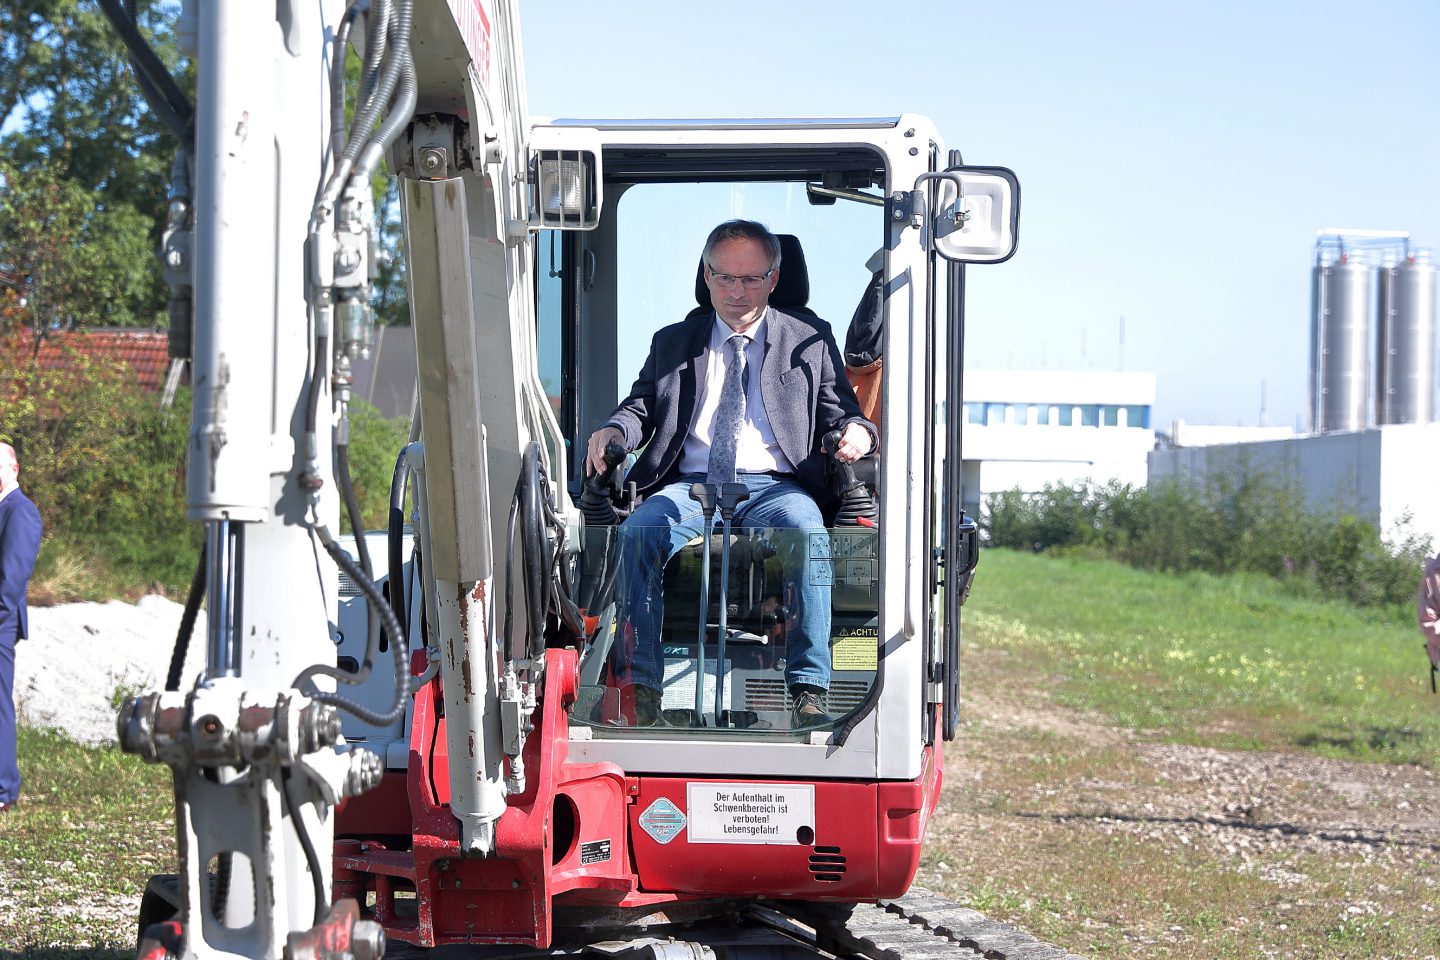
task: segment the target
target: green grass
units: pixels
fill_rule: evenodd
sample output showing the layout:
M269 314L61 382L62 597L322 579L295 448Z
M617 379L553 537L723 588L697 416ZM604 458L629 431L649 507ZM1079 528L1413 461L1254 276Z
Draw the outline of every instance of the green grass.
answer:
M984 554L966 615L966 641L1010 652L1043 678L1060 703L1096 712L1117 724L1163 740L1236 749L1303 749L1334 757L1435 766L1440 745L1440 701L1432 698L1419 634L1403 610L1359 607L1292 596L1274 582L1257 576L1168 575L1145 572L1111 561L991 550Z
M54 734L22 727L18 734L19 762L25 779L21 801L16 809L0 816L0 957L22 957L28 960L118 960L120 956L133 957L136 920L140 895L151 874L174 871L173 812L169 771L110 748L89 748Z
M1284 889L1200 849L1105 826L1109 805L1156 786L1156 768L1133 750L1131 740L1294 751L1392 763L1416 761L1434 769L1440 737L1440 700L1430 697L1418 633L1403 613L1298 599L1267 579L1145 573L1112 562L987 550L966 616L966 711L991 699L1040 707L1056 701L1083 709L1076 723L1110 722L1141 733L1127 738L1088 736L1082 729L990 726L947 749L947 786L926 850L922 882L1079 953L1100 957L1247 958L1254 956L1424 956L1436 944L1430 915L1419 910L1433 899L1434 868L1384 870L1345 854L1326 862L1288 855L1282 864L1309 877L1302 891ZM138 897L149 875L175 869L169 772L113 750L82 747L60 737L22 728L19 751L27 785L21 808L0 818L0 956L36 960L118 960L132 955ZM1371 896L1396 915L1349 915L1345 905ZM1218 812L1201 806L1164 815Z

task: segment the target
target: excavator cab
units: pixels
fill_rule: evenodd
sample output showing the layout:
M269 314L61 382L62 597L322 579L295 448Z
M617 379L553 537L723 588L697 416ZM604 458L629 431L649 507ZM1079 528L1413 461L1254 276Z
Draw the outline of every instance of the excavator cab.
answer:
M831 496L821 499L826 525L809 529L779 529L729 522L724 503L716 503L713 534L696 536L643 583L634 583L642 568L622 555L627 547L613 529L632 502L624 495L624 464L616 456L612 474L587 479L579 496L587 523L582 542L580 603L594 615L594 637L581 656L581 701L575 717L602 730L638 725L744 731L748 734L796 734L849 721L864 707L874 682L879 598L876 481L877 449L858 470L872 482L857 479L857 468L828 461ZM804 628L801 578L828 588L828 630L823 657L831 673L828 695L829 718L795 729L786 661L799 654L788 642L793 632ZM810 280L803 246L796 235L780 232L781 271L769 305L792 315L818 317L809 306ZM650 669L663 692L659 713L646 716L634 699L636 657L658 659L659 670ZM647 642L624 616L628 607L638 605L666 610L657 635ZM702 261L695 270L694 305L685 319L713 315ZM597 506L598 495L611 501Z
M586 516L577 563L580 603L594 631L580 659L580 694L571 721L595 740L711 738L795 744L849 725L875 707L880 606L879 450L855 471L834 471L831 497L819 501L826 525L810 529L778 529L725 523L717 505L714 534L694 537L643 585L635 585L614 526L637 502L625 482L623 460L604 486L612 519L584 505L594 481L583 474L586 440L628 391L655 329L713 311L698 252L711 226L738 213L765 222L781 240L781 266L770 306L793 315L835 319L832 332L838 343L870 277L864 263L885 235L884 158L871 147L817 143L757 148L741 125L721 125L715 132L738 143L696 147L683 143L685 131L600 130L604 204L595 230L541 235L537 298L541 369L571 454L570 490ZM800 578L829 587L831 628L824 645L832 674L827 705L831 721L795 730L786 675L790 636L798 627ZM663 693L659 718L637 718L631 670L634 659L658 654ZM623 614L637 595L665 611L658 637L638 636ZM640 145L622 142L645 137L675 142Z

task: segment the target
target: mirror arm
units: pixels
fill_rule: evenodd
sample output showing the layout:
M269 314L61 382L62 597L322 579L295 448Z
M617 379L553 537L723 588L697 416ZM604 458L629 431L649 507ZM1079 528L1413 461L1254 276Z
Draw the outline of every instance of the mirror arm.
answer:
M937 180L945 180L950 182L955 186L957 194L952 211L949 215L953 223L957 225L962 225L971 218L971 213L962 209L962 203L964 196L964 186L963 179L959 173L951 171L923 173L915 180L914 190L919 194L921 184L927 181Z

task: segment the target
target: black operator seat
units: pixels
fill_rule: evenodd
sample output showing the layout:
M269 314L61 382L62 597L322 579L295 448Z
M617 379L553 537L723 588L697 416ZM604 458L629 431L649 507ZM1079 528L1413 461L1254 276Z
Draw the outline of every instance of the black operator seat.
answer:
M781 249L781 259L779 280L769 299L770 305L792 315L814 317L818 316L808 307L810 285L804 253L798 238L789 234L777 234ZM713 305L705 278L705 264L703 255L697 267L695 286L695 296L698 306L690 311L686 319L711 312Z

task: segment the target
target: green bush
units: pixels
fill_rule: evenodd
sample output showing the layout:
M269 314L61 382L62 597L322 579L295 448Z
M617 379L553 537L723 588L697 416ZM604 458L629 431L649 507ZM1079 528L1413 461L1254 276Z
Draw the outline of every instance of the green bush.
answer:
M1140 568L1174 572L1201 571L1222 575L1246 570L1284 580L1298 591L1341 597L1365 606L1408 604L1412 600L1425 548L1421 541L1402 532L1399 543L1387 544L1374 525L1352 515L1307 511L1299 486L1256 473L1216 476L1203 486L1168 481L1140 489L1122 484L1047 485L1041 492L1029 494L1014 490L987 495L982 526L991 545L1035 551L1060 550L1106 555Z
M21 484L39 508L46 528L39 565L39 578L64 569L68 586L55 599L129 592L158 585L173 592L189 581L198 548L198 530L184 519L184 460L188 422L188 401L182 393L173 409L159 409L156 396L139 390L127 366L72 352L64 371L14 365L0 370L0 437L15 446L21 463Z
M192 578L202 536L201 525L186 520L185 465L190 409L188 390L179 392L171 409L159 409L157 395L139 390L127 366L72 351L63 370L40 369L24 363L23 336L13 335L0 343L6 357L20 359L0 366L0 440L14 444L21 462L21 484L41 511L46 533L31 592L33 602L133 595L157 588L181 596ZM368 403L352 403L351 473L367 527L384 528L393 463L405 440L409 425L402 419L386 420Z
M390 486L396 459L408 441L409 421L402 417L385 419L374 406L363 400L355 399L350 406L351 423L349 456L351 476L363 522L368 530L382 530L387 528ZM348 518L342 507L342 530L350 531Z

